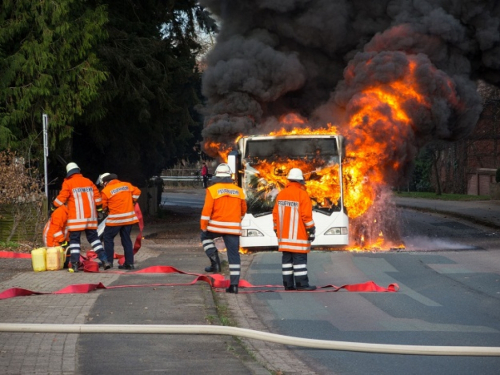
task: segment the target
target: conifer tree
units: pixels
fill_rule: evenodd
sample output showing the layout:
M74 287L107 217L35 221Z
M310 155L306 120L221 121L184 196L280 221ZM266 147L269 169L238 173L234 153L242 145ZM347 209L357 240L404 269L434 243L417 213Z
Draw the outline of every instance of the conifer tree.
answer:
M111 75L102 89L100 100L93 103L91 112L75 126L74 152L76 160L85 160L85 169L95 175L107 171L117 173L120 177L141 185L146 178L158 173L171 160L191 149L195 142L193 134L201 132L202 124L193 108L200 101L201 74L198 70L196 58L200 48L197 32L200 27L208 30L215 25L195 0L174 1L138 0L124 2L120 0L107 0L109 19L107 27L109 39L99 47L99 57ZM99 118L103 112L105 117Z
M68 139L72 136L72 123L76 116L82 115L86 106L99 95L98 88L106 78L106 74L99 65L99 61L94 50L96 45L106 37L105 25L107 21L107 14L104 6L92 6L90 2L74 0L42 1L20 0L3 0L0 9L0 150L9 147L22 151L23 155L41 153L42 138L41 134L42 113L48 114L50 119L49 131L52 149L58 143Z

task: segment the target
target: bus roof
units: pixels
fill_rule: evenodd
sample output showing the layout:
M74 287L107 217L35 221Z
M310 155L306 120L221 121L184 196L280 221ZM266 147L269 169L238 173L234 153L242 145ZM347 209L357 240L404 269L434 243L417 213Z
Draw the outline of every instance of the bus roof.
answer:
M249 157L258 158L281 157L301 157L305 156L309 157L317 155L329 156L338 155L342 158L344 154L344 137L339 135L299 134L301 135L265 136L248 136L238 139L239 151L243 158Z

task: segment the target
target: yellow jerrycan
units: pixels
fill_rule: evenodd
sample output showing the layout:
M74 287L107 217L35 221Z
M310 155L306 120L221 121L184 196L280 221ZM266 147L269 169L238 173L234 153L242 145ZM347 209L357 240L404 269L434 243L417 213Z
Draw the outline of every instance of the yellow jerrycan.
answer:
M43 248L38 248L31 251L32 258L32 262L33 270L36 272L46 271L46 248L42 247Z
M63 267L66 260L66 248L62 247L63 246L58 246L59 250L60 250L61 262L61 267Z
M47 248L46 253L46 269L49 271L59 270L63 268L63 263L61 263L61 247L57 246L59 247L53 247Z

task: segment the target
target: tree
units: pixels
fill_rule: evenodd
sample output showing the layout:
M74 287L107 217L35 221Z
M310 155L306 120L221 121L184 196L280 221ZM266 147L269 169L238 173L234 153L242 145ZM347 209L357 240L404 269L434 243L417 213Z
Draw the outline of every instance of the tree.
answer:
M0 14L0 149L11 148L20 150L22 154L29 158L33 155L42 155L41 123L42 113L48 114L50 119L49 131L52 149L72 136L72 124L76 116L81 116L84 112L85 107L97 97L99 87L106 78L106 74L101 68L94 50L96 44L104 39L106 35L104 25L108 21L104 5L93 6L91 2L83 2L76 0L42 1L18 0L3 0Z
M157 1L153 0L131 1L112 0L107 2L109 15L108 33L109 39L99 46L99 55L110 75L100 92L100 100L93 103L91 110L75 124L74 159L90 173L96 175L105 171L117 173L119 177L140 184L148 177L158 173L170 161L191 150L194 143L193 134L201 131L201 119L197 119L193 108L199 102L200 74L197 69L196 56L200 47L198 43L195 25L200 25L207 29L211 27L206 14L193 0L181 1Z
M433 170L432 170L434 163L435 156L434 155L434 149L429 145L422 148L419 153L415 161L411 181L411 190L420 191L432 191L433 189L432 180L431 182Z

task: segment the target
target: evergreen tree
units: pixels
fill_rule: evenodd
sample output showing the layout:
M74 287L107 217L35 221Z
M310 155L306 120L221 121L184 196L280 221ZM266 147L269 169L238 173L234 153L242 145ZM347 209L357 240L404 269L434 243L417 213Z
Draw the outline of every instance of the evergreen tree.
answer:
M104 171L117 173L119 177L141 185L146 178L158 173L174 158L180 156L194 145L193 133L200 132L201 122L193 118L193 108L198 102L198 94L201 78L197 68L196 55L199 49L197 41L196 26L211 27L210 20L194 0L174 1L137 0L131 1L111 0L107 2L109 17L107 28L109 39L99 47L99 57L105 64L110 76L100 93L100 100L93 103L92 109L75 125L74 151L75 161L85 163L87 171L96 176Z
M106 79L106 75L99 65L99 61L94 51L95 45L106 37L105 25L107 17L104 5L92 6L90 2L74 0L44 1L18 0L3 0L0 9L0 149L8 148L19 149L25 156L42 155L42 113L48 114L50 121L49 132L52 149L72 136L72 124L76 116L81 116L86 106L99 95L99 86Z

